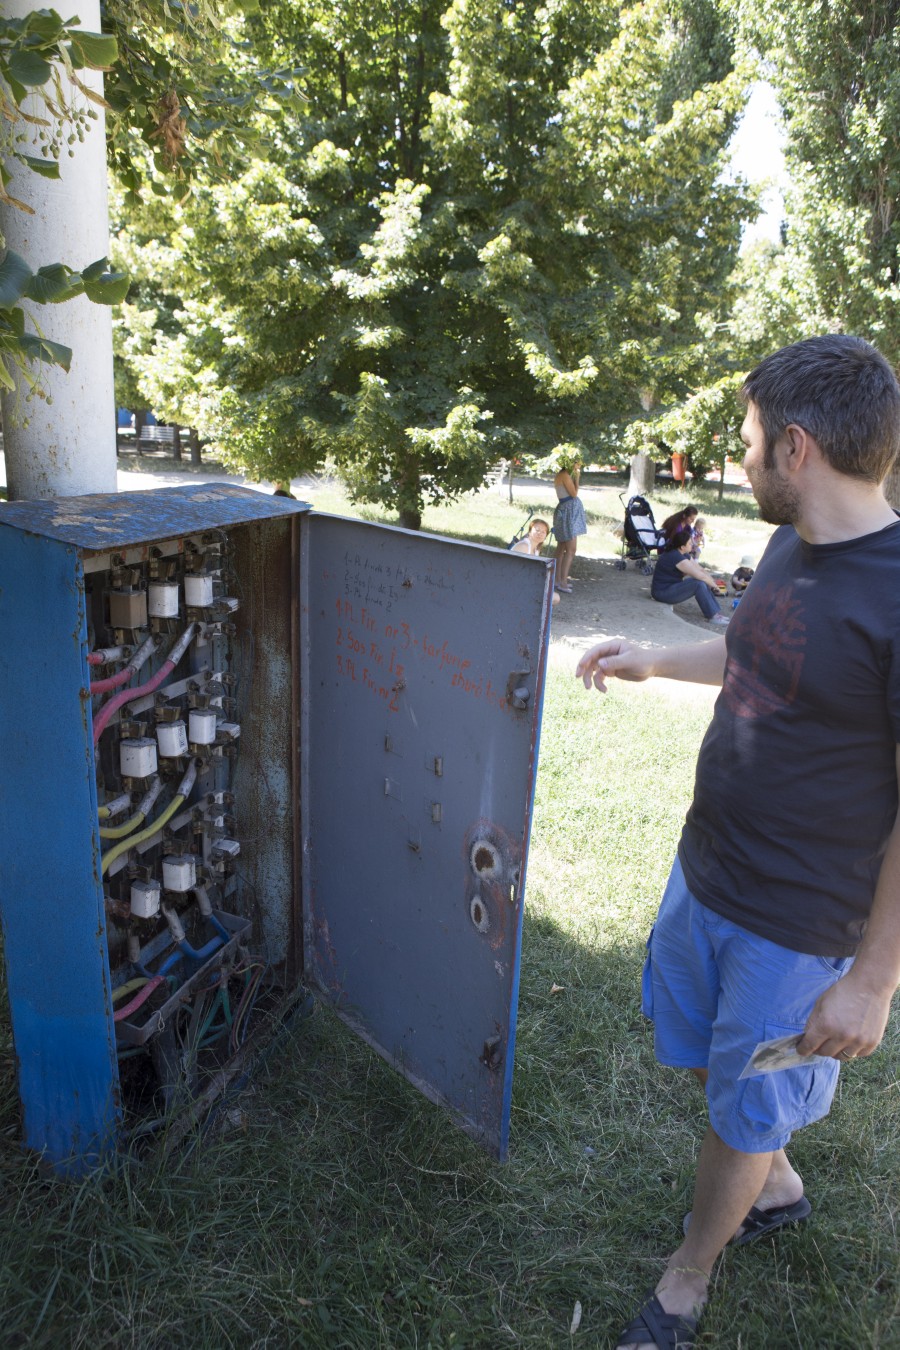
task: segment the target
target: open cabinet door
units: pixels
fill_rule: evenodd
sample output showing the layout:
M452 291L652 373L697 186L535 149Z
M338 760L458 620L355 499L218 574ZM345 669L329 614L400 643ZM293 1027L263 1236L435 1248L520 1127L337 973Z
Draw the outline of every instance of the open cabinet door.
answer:
M552 591L552 563L449 540L312 513L301 521L301 808L305 978L315 992L429 1098L446 1106L469 1132L502 1160L508 1145L526 856L532 808Z

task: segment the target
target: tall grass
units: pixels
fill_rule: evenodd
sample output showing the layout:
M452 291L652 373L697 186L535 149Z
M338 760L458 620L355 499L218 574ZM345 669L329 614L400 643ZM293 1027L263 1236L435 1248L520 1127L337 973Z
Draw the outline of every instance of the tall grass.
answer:
M0 1279L4 1347L254 1348L259 1347L541 1347L609 1345L679 1238L704 1121L702 1098L686 1076L656 1066L637 997L643 945L690 796L696 751L710 714L711 696L669 697L664 687L614 688L605 698L583 690L560 659L549 670L527 897L510 1161L498 1167L323 1009L291 1024L246 1087L224 1103L205 1130L172 1155L124 1162L115 1174L74 1185L49 1178L19 1149L9 1028L0 1028L0 1176L3 1186ZM832 1116L798 1136L793 1152L815 1207L813 1219L794 1234L725 1253L699 1344L745 1350L900 1346L897 1238L900 1039L895 1021L878 1055L845 1069ZM569 1335L576 1301L583 1307L580 1329Z

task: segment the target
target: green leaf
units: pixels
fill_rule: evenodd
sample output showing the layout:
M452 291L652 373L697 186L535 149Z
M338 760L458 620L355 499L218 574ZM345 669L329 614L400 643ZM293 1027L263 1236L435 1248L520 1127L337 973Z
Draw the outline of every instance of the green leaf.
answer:
M28 91L24 85L14 78L9 68L9 64L0 60L0 70L7 81L12 99L16 106L19 108L27 96Z
M24 356L29 360L35 360L57 365L69 372L73 352L69 347L29 333L24 333L21 339L21 349Z
M52 72L51 64L36 52L27 49L17 48L10 55L8 65L8 72L11 79L23 86L38 86L44 84L50 79Z
M84 283L84 292L91 301L98 304L113 305L121 303L126 297L130 284L130 278L126 273L105 271L107 260L104 258L92 264L81 273Z
M55 159L47 159L22 154L19 158L32 171L48 179L58 179L60 175L59 164Z
M19 255L9 249L0 267L0 309L11 309L25 292L32 275L30 267Z
M69 34L71 41L68 49L72 65L77 69L85 67L97 70L109 69L116 61L118 54L118 45L114 36L70 30Z
M23 33L39 37L45 45L57 42L65 30L65 26L58 13L53 10L32 10L25 16Z
M31 279L23 294L38 303L61 303L81 293L83 289L81 277L61 262L41 267Z

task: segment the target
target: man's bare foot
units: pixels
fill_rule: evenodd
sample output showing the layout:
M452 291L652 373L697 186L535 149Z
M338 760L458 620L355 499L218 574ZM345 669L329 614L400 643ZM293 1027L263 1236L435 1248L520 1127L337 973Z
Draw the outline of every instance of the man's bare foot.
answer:
M672 1257L654 1292L663 1312L696 1321L701 1314L708 1297L708 1276L705 1272L680 1265L680 1249ZM619 1342L617 1350L648 1350L648 1342L631 1342L626 1339ZM678 1341L686 1347L694 1343L688 1325ZM666 1345L660 1345L657 1350L667 1350Z

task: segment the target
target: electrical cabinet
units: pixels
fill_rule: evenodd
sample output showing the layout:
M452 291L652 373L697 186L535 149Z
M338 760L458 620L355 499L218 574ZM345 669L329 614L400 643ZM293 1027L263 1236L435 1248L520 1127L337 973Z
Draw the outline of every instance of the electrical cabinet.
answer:
M135 1133L152 1132L182 1101L201 1098L229 1062L252 1053L254 1029L298 990L309 990L499 1158L507 1149L525 875L552 593L551 562L316 513L300 503L222 484L4 505L0 510L0 910L25 1142L63 1172L92 1168Z

